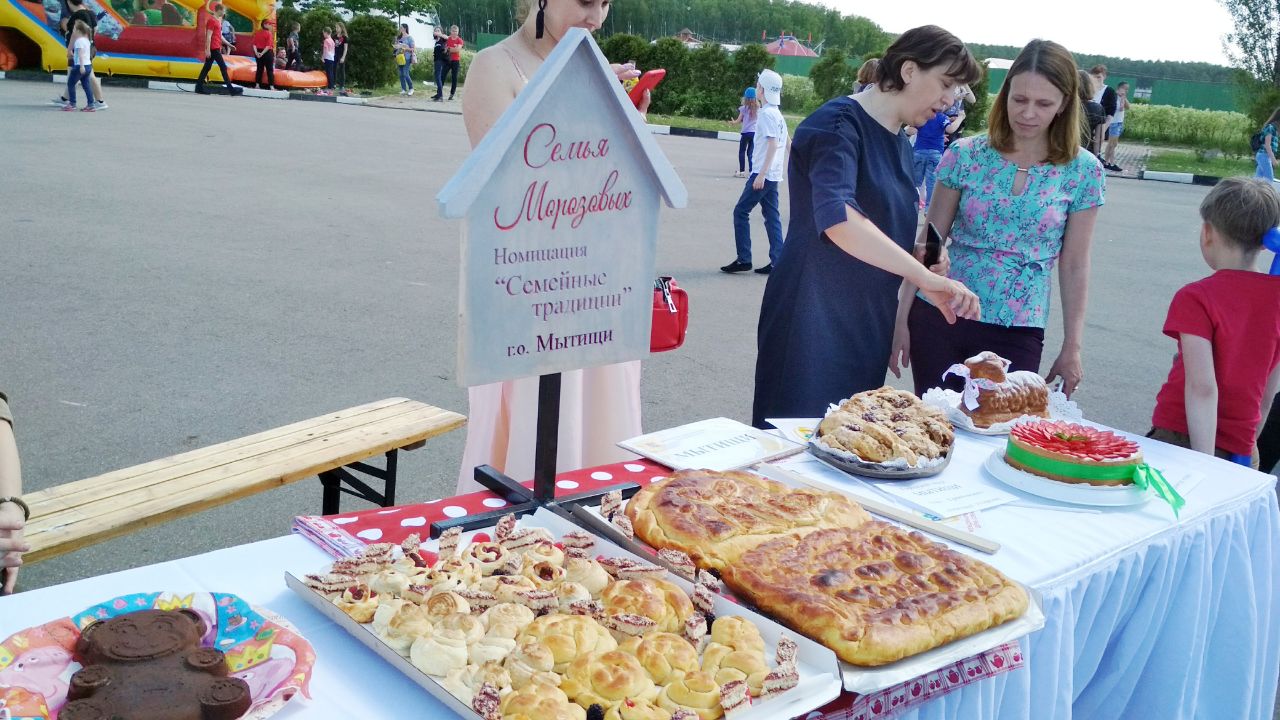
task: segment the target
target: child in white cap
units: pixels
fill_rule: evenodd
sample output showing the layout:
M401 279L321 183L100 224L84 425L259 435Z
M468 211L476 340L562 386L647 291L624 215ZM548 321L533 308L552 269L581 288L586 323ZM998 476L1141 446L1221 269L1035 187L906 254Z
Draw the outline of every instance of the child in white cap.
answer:
M769 263L755 270L759 274L769 274L782 251L783 235L779 206L778 186L783 178L788 131L786 123L780 111L782 80L778 73L765 68L758 77L756 94L760 104L757 119L752 166L753 170L746 183L734 211L734 227L737 256L733 262L720 268L725 273L737 273L752 269L750 227L750 213L757 205L761 206L769 242Z

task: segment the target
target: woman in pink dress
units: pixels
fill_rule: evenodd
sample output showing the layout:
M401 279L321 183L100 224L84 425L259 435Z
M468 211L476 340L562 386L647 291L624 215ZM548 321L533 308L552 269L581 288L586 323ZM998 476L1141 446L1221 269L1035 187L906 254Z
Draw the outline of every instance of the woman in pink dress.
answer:
M538 12L530 12L532 0L520 0L520 11L524 18L519 29L499 43L478 53L470 66L462 102L464 121L472 147L476 146L521 91L569 28L580 27L593 32L602 26L610 8L608 0L540 0ZM562 471L621 461L635 457L615 446L618 441L641 434L640 361L633 361L562 373L562 383L557 468ZM473 478L475 466L487 463L520 482L533 478L538 390L538 377L469 387L468 433L457 488L459 493L481 489ZM620 81L640 76L631 65L614 65ZM538 34L538 15L542 15L543 33ZM647 110L647 93L640 112Z

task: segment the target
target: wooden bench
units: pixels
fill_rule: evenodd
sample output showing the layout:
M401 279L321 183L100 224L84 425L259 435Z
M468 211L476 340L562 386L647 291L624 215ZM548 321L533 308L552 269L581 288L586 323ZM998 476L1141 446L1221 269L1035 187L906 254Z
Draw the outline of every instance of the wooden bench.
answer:
M465 416L404 398L390 398L185 453L24 495L32 513L24 534L32 549L24 557L26 562L39 561L316 475L320 477L323 487L322 514L337 514L342 491L384 506L394 505L397 451L417 449L428 439L464 425ZM381 494L351 473L352 469L386 482ZM383 454L387 465L380 469L361 461Z

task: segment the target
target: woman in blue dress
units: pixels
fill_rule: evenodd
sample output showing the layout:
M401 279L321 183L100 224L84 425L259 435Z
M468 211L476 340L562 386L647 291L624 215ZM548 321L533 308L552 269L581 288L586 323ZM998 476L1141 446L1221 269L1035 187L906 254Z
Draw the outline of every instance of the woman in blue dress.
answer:
M960 40L938 26L923 26L904 33L881 57L875 84L857 94L831 100L800 124L794 136L789 160L790 220L783 250L765 289L759 323L753 424L763 428L766 418L822 417L829 404L885 383L901 280L908 279L953 322L958 317L973 319L980 313L978 298L962 284L945 278L946 258L930 270L911 254L917 223L917 197L913 182L913 152L901 128L907 125L918 127L956 102L956 89L978 79L981 69Z

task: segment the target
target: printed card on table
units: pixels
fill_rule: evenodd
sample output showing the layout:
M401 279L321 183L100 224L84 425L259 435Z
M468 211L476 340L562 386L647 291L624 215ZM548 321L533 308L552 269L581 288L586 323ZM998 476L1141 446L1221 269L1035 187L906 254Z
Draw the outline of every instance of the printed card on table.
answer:
M701 421L658 432L647 434L618 443L621 447L674 469L705 469L719 471L738 469L799 453L805 446L734 420L721 417Z

